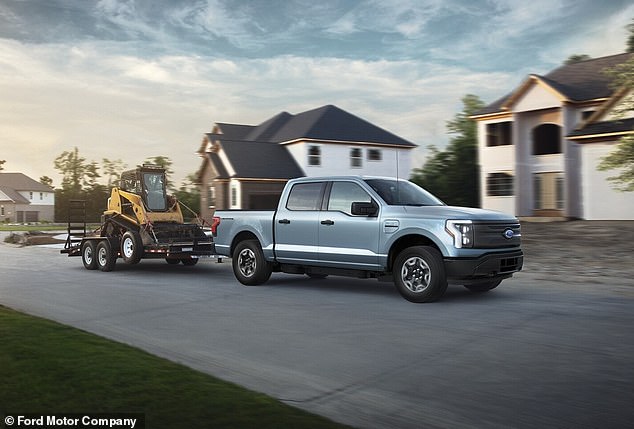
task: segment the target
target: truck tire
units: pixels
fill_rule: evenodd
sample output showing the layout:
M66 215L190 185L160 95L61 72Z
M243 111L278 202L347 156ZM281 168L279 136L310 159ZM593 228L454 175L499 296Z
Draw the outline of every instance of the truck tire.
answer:
M232 257L232 264L235 277L241 283L245 285L259 285L264 283L270 278L272 271L270 263L265 260L260 244L257 240L246 240L237 244Z
M113 252L112 248L108 240L100 240L96 247L96 256L97 266L101 271L106 272L112 271L115 267L117 256L116 252Z
M497 287L502 281L502 279L499 279L490 281L466 285L463 286L470 291L476 293L480 293L489 291Z
M395 285L399 293L410 302L421 303L434 301L443 296L447 288L447 282L441 255L435 248L427 246L414 246L405 249L398 255L395 261L393 269L393 276Z
M142 241L140 235L136 232L131 230L127 230L123 235L121 241L121 247L120 251L123 261L127 264L135 264L139 262L142 256L143 252L143 246Z
M93 270L97 269L96 250L95 242L91 240L87 240L82 244L81 251L82 260L84 267L88 270Z

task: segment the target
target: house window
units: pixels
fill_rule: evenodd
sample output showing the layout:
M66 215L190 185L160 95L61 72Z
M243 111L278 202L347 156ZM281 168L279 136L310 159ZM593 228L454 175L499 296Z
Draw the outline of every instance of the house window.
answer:
M382 151L379 149L368 149L367 156L369 161L381 161L382 159Z
M581 117L582 121L584 121L586 120L596 112L593 110L587 110L589 111L584 111L581 113Z
M215 187L211 185L208 189L208 194L207 196L209 209L216 206L216 194Z
M0 206L0 216L5 216L5 208L4 206Z
M503 173L490 173L487 177L486 184L487 196L514 196L513 185L513 177L511 174Z
M30 200L33 200L33 192L29 192L30 198Z
M40 200L43 200L43 193L40 192L39 194Z
M561 145L561 137L560 126L553 124L543 124L534 128L532 132L533 146L533 155L540 155L557 154L562 152Z
M350 151L350 166L353 168L361 168L362 166L362 150L359 148L352 148Z
M502 122L489 124L486 125L486 132L487 136L486 145L490 147L506 145L512 145L512 124L511 120L506 122Z
M564 208L564 178L560 176L559 175L556 179L556 206L558 210L563 210Z
M237 187L236 185L232 185L231 188L231 205L232 207L236 207L237 205Z
M309 146L308 151L308 165L311 166L320 166L321 164L321 148L322 147L313 145L314 146Z

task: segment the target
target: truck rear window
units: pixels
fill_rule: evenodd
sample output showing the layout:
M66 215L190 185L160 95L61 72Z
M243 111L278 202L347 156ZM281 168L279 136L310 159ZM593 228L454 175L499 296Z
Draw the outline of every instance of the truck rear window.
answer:
M323 184L322 182L316 182L312 183L302 183L293 185L289 195L286 207L289 210L306 211L319 210L321 202L321 196Z

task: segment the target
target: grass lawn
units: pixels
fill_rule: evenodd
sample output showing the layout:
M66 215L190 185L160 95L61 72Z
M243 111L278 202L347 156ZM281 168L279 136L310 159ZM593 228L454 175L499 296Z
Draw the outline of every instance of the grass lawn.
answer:
M63 325L17 312L0 305L0 415L83 413L145 413L146 428L338 428L344 427L326 419L286 405L266 395L253 392L166 360L154 356L135 348L118 343Z

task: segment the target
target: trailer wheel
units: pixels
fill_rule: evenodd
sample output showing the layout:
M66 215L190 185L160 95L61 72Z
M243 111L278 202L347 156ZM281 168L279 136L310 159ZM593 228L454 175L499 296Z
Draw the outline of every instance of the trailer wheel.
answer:
M176 265L180 263L180 259L165 258L166 262L171 265Z
M136 232L131 230L127 230L124 234L121 241L121 256L123 260L126 264L135 264L139 262L142 256L143 250L143 246L142 241L140 235Z
M271 265L265 259L258 240L246 240L237 244L232 256L232 263L234 274L238 281L245 285L259 285L264 283L270 278L272 271Z
M81 250L82 261L84 266L87 270L93 270L97 269L96 249L95 242L90 240L86 240L82 245Z
M111 271L114 269L116 262L117 254L113 252L110 244L108 240L102 240L97 244L96 249L96 260L98 268L102 271L107 272Z

